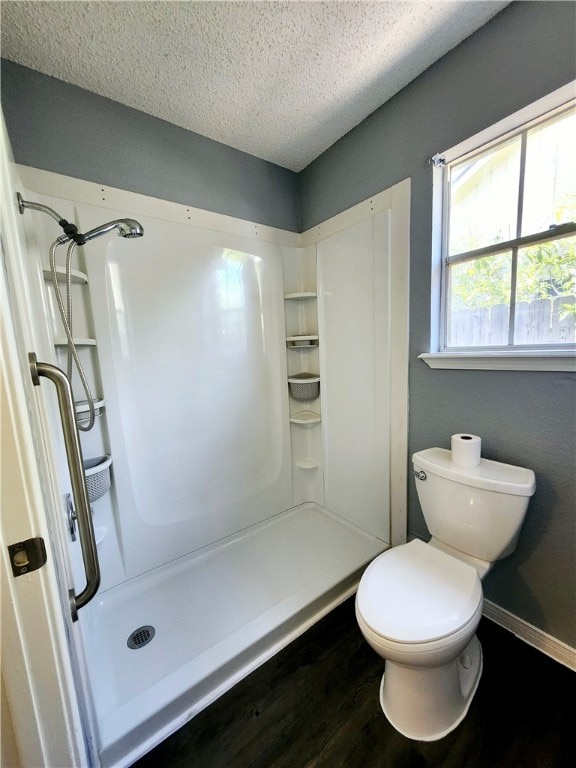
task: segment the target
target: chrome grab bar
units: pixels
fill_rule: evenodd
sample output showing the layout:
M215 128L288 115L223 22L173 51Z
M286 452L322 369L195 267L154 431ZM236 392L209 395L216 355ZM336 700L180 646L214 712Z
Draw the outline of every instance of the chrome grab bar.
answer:
M73 494L76 507L78 529L86 577L86 587L77 595L72 588L69 592L70 605L73 622L78 619L77 611L88 603L95 595L100 585L100 571L96 544L83 464L82 452L76 420L72 391L69 379L61 369L50 364L38 362L35 353L30 353L28 357L33 385L40 386L40 376L46 377L55 384Z

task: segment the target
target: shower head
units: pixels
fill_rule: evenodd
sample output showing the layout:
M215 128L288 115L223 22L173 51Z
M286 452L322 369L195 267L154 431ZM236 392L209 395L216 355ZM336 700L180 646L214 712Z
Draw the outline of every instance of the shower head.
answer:
M64 234L57 238L58 244L64 244L72 240L78 245L82 245L91 240L114 229L118 229L118 235L127 238L133 238L140 237L144 234L144 230L141 224L135 220L126 218L112 221L95 228L85 234L79 233L75 224L69 222L52 209L44 205L30 201L25 201L18 191L17 196L18 207L21 214L28 208L46 213L56 220L64 231Z
M131 219L119 219L101 225L84 234L78 234L77 238L74 238L78 245L82 245L87 242L111 231L117 229L118 236L126 238L133 238L140 237L144 234L144 230L141 224L135 220ZM59 243L68 242L71 238L67 235L63 235L58 238Z

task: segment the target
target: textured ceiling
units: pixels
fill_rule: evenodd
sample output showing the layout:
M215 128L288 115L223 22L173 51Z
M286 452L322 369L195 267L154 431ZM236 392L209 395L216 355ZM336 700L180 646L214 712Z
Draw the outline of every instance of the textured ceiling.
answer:
M86 89L287 168L300 170L448 51L501 10L508 2L443 1L407 2L336 0L316 3L308 0L228 2L177 0L165 2L132 1L16 2L1 0L1 54L5 58Z

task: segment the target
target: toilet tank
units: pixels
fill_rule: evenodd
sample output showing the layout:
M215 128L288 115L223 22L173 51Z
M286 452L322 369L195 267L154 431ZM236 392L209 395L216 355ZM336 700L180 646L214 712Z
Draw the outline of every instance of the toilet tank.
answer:
M452 463L450 449L432 448L415 453L412 458L416 485L422 509L429 531L434 538L457 550L490 563L511 554L515 548L530 498L535 490L535 478L533 470L483 459L477 467L462 467Z

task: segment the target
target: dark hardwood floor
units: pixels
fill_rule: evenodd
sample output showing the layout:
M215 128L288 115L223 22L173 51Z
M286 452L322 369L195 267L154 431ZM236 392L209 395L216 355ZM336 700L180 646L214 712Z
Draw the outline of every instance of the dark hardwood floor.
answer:
M478 632L484 655L484 673L467 717L450 735L436 742L417 742L404 738L390 726L379 707L378 690L384 662L365 642L355 622L353 598L349 600L140 760L133 768L572 768L576 763L576 674L483 617Z

